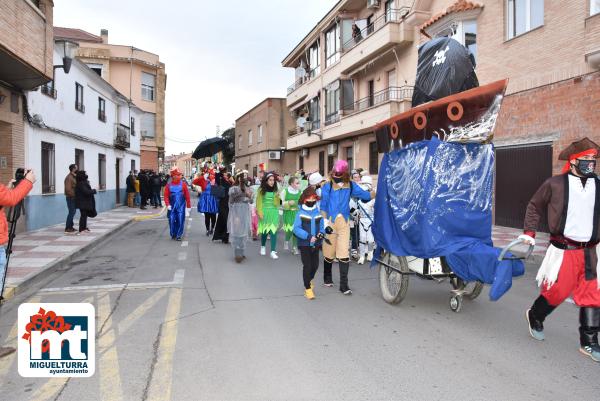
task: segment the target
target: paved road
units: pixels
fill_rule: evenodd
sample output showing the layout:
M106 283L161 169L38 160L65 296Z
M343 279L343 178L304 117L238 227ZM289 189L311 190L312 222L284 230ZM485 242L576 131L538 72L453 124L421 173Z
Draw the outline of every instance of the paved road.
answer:
M540 344L529 338L523 313L537 293L533 280L535 267L530 265L526 277L517 281L509 294L496 304L487 300L487 289L477 301L466 301L461 314L451 312L448 306L449 284L412 280L406 300L398 306L387 305L380 296L376 272L365 266L351 265L352 297L344 297L334 289L317 287L315 301L303 299L298 258L284 253L278 262L258 255L257 243L251 243L247 262L241 265L233 264L230 246L211 243L204 234L202 217L194 212L184 243L169 241L165 220L151 220L133 224L41 285L4 306L0 316L0 345L15 344L16 309L20 302L92 302L96 308L98 330L96 375L89 379L29 379L18 376L15 355L0 359L0 400L122 400L297 399L498 400L598 400L600 366L578 354L577 309L569 303L562 306L547 320L547 340ZM316 281L321 284L321 270Z

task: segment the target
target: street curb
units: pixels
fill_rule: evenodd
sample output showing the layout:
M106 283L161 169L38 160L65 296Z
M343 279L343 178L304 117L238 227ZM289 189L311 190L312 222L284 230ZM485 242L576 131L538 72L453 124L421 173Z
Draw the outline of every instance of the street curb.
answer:
M56 271L70 263L73 259L77 258L103 244L112 237L136 221L133 217L137 216L132 216L131 218L113 229L113 230L102 234L96 239L84 245L72 253L64 256L46 266L44 269L32 275L27 277L15 287L5 287L3 297L5 302L9 300L15 296L23 293L32 285L42 281Z

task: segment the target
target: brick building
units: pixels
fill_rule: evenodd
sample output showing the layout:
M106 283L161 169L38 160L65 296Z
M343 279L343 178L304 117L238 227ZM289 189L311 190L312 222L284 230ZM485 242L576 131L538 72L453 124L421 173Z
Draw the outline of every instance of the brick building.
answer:
M0 4L0 182L5 183L13 177L16 168L25 167L24 114L24 98L26 91L34 89L52 79L53 71L53 53L54 45L52 28L53 14L53 1L49 0L26 1L20 0L3 0Z
M568 144L586 135L600 144L600 2L596 0L545 1L541 0L483 0L476 2L461 0L369 1L341 0L283 61L283 66L296 68L296 81L288 90L288 105L292 111L305 106L318 123L311 136L301 130L288 139L288 147L299 149L299 155L308 154L309 169L328 170L335 158L351 159L355 166L372 168L379 162L371 148L374 138L369 126L409 107L402 96L393 96L398 81L404 80L408 87L414 84L418 46L432 37L451 36L467 47L473 54L477 64L476 71L481 85L509 77L509 84L495 133L496 163L495 224L521 227L526 205L535 190L548 177L559 172L563 164L557 160L559 152ZM361 32L360 41L353 42L348 39L348 24L368 22ZM354 101L350 103L344 97L344 89ZM393 70L393 81L386 72ZM389 103L397 107L390 111ZM341 84L332 85L337 78Z
M251 175L256 176L260 165L264 164L264 169L268 171L272 170L282 173L292 173L296 171L296 152L286 150L286 144L288 133L295 125L286 106L286 98L267 98L241 116L236 120L235 159L236 168L248 170Z

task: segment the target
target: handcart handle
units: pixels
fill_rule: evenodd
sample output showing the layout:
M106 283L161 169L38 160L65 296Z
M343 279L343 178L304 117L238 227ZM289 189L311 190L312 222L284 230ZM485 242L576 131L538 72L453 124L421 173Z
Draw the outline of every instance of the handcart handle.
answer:
M504 258L505 254L510 251L513 247L520 244L525 241L521 239L516 239L509 244L505 247L502 250L498 258L498 261L507 260L519 260L528 259L531 255L533 252L535 246L530 244L527 252L524 257L516 257Z

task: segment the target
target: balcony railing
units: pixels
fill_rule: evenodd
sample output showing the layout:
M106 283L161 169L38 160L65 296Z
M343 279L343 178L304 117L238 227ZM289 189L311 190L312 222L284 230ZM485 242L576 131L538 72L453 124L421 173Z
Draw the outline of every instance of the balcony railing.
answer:
M289 130L288 131L288 137L291 137L302 133L307 132L307 128L306 128L309 121L306 121L305 126L299 127L301 126L297 126ZM312 121L311 132L314 132L319 130L321 125L319 120L314 120L316 121Z
M122 124L115 124L115 128L114 147L121 149L125 149L130 147L130 128Z
M358 33L353 35L353 37L344 43L342 48L345 53L353 48L368 37L382 28L390 22L401 22L404 17L410 12L410 7L402 7L398 9L392 9L377 18L364 28Z
M402 86L400 87L389 87L383 90L376 92L372 95L358 100L351 104L344 105L342 108L347 116L381 104L390 101L396 101L411 100L412 98L414 87L410 86Z
M41 86L41 93L45 94L46 95L55 99L57 98L57 92L53 87L52 85L45 85Z
M335 112L330 114L326 116L325 122L325 126L327 126L335 123L340 121L340 116L339 111L335 111Z
M309 81L320 73L320 65L306 72L304 76L297 78L292 85L288 87L287 92L288 95L294 91L305 83Z

